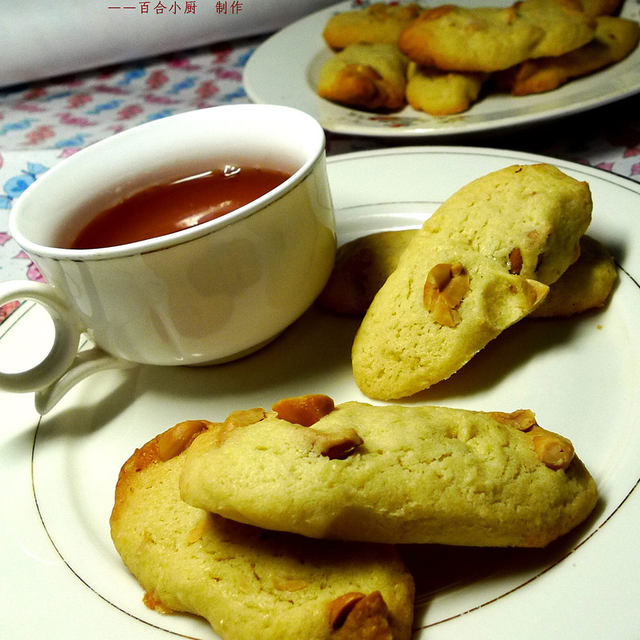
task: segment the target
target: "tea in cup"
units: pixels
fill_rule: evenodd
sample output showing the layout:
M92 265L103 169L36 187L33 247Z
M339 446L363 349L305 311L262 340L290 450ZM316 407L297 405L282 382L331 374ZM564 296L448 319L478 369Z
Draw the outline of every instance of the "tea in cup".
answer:
M0 283L0 303L27 298L42 304L55 322L55 340L50 354L34 368L16 373L0 373L0 387L14 391L39 391L38 409L43 413L75 381L104 366L129 366L133 363L160 365L197 365L221 363L247 355L274 339L312 304L329 277L335 254L335 225L326 169L323 128L311 116L290 107L248 104L214 107L172 116L132 128L89 146L47 171L17 199L10 216L10 233L37 265L47 284L19 281ZM79 339L84 331L99 349L76 359Z

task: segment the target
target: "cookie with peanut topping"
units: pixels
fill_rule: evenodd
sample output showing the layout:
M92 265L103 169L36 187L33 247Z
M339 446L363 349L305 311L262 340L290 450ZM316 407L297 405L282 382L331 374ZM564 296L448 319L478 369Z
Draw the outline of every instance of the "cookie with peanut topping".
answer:
M580 257L550 288L549 294L543 303L537 309L532 312L531 317L550 318L571 316L602 307L607 303L618 279L617 267L613 258L604 245L586 234L581 240L581 252Z
M399 50L395 44L383 43L359 43L350 45L327 60L321 67L317 90L319 96L341 104L369 109L397 110L405 107L405 96L407 59Z
M180 498L179 480L186 454L200 435L217 432L222 426L203 421L189 421L175 426L135 451L122 467L116 489L114 506L110 522L113 541L124 562L145 591L144 603L161 613L188 612L204 617L223 640L281 640L285 638L303 638L311 640L406 640L410 638L413 613L413 581L393 547L386 545L347 543L306 539L296 535L269 531L238 523L190 506ZM249 420L256 420L265 413L261 411L238 413L226 429L232 431Z
M589 186L570 177L548 164L510 166L476 179L456 192L422 225L400 257L398 265L375 296L357 332L352 349L352 362L355 381L363 392L372 399L389 400L410 396L448 378L504 330L529 314L541 304L547 294L549 285L556 281L579 256L581 238L590 222L592 204Z
M198 437L187 453L180 482L183 498L193 505L239 521L271 529L289 531L311 537L390 543L434 543L455 545L543 547L587 519L597 500L596 485L567 439L540 426L530 410L490 413L432 406L378 406L350 401L332 407L324 398L322 411L315 411L310 421L308 407L323 396L283 399L261 417L234 429L220 442L213 430ZM303 401L307 408L299 411L296 406Z
M323 38L331 48L339 50L355 43L388 43L395 44L401 31L421 13L420 7L416 4L388 4L381 1L364 8L336 13L329 18L323 30Z
M342 314L351 315L364 315L374 296L397 265L400 256L416 233L416 229L405 229L378 232L359 237L338 247L332 271L329 278L318 299L319 304L326 309Z
M593 38L595 30L595 20L582 12L582 8L577 0L523 0L505 8L491 7L459 7L452 4L442 5L425 11L402 31L398 40L399 47L410 59L421 65L451 71L493 72L505 69L531 58L561 55L584 45Z
M571 79L583 76L604 68L624 59L637 47L640 36L640 26L636 21L612 16L601 16L596 19L597 26L594 38L582 47L560 56L527 60L495 76L496 85L502 89L510 91L512 95L521 96L550 91L562 85Z
M406 94L407 102L415 109L436 116L456 114L467 110L477 100L488 74L469 72L460 72L445 71L432 67L426 67L410 62L407 68L407 79Z
M352 363L354 378L361 391L371 398L386 400L408 397L450 377L503 331L528 315L541 304L548 292L548 286L517 274L511 274L494 260L478 253L461 244L441 244L421 234L416 236L400 261L398 268L393 272L375 297L360 325L352 347ZM404 255L415 250L415 260L409 253L410 264L403 266Z

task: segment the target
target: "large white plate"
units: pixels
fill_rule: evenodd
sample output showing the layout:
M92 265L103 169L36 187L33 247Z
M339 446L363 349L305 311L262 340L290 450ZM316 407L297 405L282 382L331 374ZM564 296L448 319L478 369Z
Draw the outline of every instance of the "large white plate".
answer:
M470 133L523 125L583 111L607 104L640 92L640 47L618 65L570 82L556 90L542 94L521 97L493 94L483 98L462 114L435 117L408 107L396 113L385 115L345 107L318 97L315 91L321 66L332 55L321 35L326 21L334 13L370 3L351 0L312 14L283 29L264 42L254 53L245 67L244 83L247 94L255 102L282 104L299 108L314 116L326 130L338 133L387 137L423 137ZM504 6L512 4L512 0L493 0L489 3L478 0L460 0L454 3L463 6ZM622 16L640 20L640 5L634 0L626 0L621 12Z
M601 501L592 518L581 528L544 551L427 547L408 547L406 554L417 579L416 638L532 639L558 637L590 639L639 637L640 549L637 544L640 506L636 485L640 476L640 338L637 327L640 309L640 185L600 171L566 162L555 163L569 174L590 183L596 207L590 234L609 246L620 265L620 281L607 308L570 320L524 321L503 334L455 376L410 401L485 410L535 409L541 425L569 436L599 485ZM222 419L231 409L270 405L281 397L309 392L329 393L337 401L364 398L351 379L349 348L358 321L311 310L267 348L244 360L213 368L173 368L145 367L125 372L104 372L78 385L50 414L39 420L34 413L31 395L1 394L4 415L0 438L0 557L2 562L0 638L136 639L177 637L215 638L208 625L188 615L162 616L143 607L141 589L124 568L110 541L108 523L118 469L133 450L164 429L186 418ZM541 157L506 151L450 147L416 147L336 156L328 164L341 242L371 231L417 225L457 188L478 176L513 163L540 161ZM38 307L22 307L18 319L1 326L0 365L26 349L46 345L51 331Z

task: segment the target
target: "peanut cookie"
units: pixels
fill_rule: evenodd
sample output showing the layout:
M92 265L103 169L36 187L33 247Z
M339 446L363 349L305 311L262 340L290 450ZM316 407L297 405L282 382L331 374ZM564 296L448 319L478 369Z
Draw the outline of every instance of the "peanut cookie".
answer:
M189 503L240 521L272 529L291 531L311 537L398 543L433 543L457 545L542 547L584 521L597 501L596 486L567 439L538 426L532 411L487 413L431 406L377 406L349 401L334 407L326 395L284 399L260 415L253 414L237 426L219 426L198 437L187 453L180 484L183 497ZM295 421L300 413L305 418L308 410L298 411L297 404L309 406L316 400L324 408L307 427Z
M626 57L636 48L640 35L640 25L635 21L609 16L597 17L597 27L595 37L586 45L558 57L548 57L528 60L513 68L503 72L503 77L497 79L498 86L505 88L516 96L545 92L555 89L571 79L589 74L620 61Z
M552 285L545 301L531 313L531 317L566 317L604 306L610 296L618 276L614 259L603 245L589 236L584 236L581 240L581 252L579 260L567 269L561 278Z
M377 43L375 44L353 44L328 59L321 68L317 91L319 96L342 104L370 109L384 109L393 110L400 109L406 105L405 96L407 60L395 44Z
M433 67L425 67L418 65L414 62L409 62L407 77L406 97L408 102L414 109L426 112L431 115L449 115L466 111L477 100L487 75L482 73L442 71Z
M406 26L420 14L421 10L417 4L393 5L380 2L372 4L368 7L334 14L327 22L323 31L323 36L328 45L334 49L342 49L353 43L377 43L381 42L395 44L402 29Z
M437 238L419 233L413 240L401 258L398 268L391 274L372 302L356 334L352 348L352 363L354 379L361 391L371 398L386 400L408 397L450 377L503 331L528 315L543 301L548 292L548 285L509 272L492 258L484 256L462 244L449 242L441 247Z
M395 231L385 231L360 237L339 247L336 252L334 266L328 281L317 300L324 308L340 314L364 315L374 296L397 265L400 256L416 233L415 228Z
M444 70L492 72L508 68L525 60L545 56L557 56L582 46L594 37L595 22L583 13L580 5L572 0L524 0L506 8L486 7L465 8L452 5L444 5L425 11L402 31L398 40L399 47L412 60L424 66L436 67Z
M591 40L595 36L596 22L592 16L585 14L580 0L523 0L514 4L518 17L542 29L544 35L536 44L529 57L534 58L550 56L558 56L582 46Z
M136 450L122 468L116 488L115 503L110 523L113 541L124 562L146 591L145 604L165 614L174 611L190 612L206 618L217 633L226 640L281 640L303 638L313 640L406 640L410 639L413 610L413 582L393 548L385 545L368 545L312 540L289 534L272 532L233 522L186 504L180 499L179 480L186 454L194 437L217 429L217 425L204 421L190 421L177 425Z
M402 398L423 390L453 374L501 332L533 311L546 296L549 284L554 283L579 256L579 242L590 221L592 203L588 185L569 177L550 164L511 166L474 180L451 196L423 225L401 255L398 265L374 298L357 332L352 349L352 362L355 381L367 396L383 400Z

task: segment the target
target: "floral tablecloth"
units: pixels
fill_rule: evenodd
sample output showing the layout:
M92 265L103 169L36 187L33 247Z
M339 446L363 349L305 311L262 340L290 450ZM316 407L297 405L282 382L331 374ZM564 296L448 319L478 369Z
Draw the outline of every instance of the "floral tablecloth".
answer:
M245 63L266 36L241 39L83 73L0 89L0 280L40 278L39 272L8 234L8 217L12 204L25 188L52 165L95 141L141 123L189 110L217 105L249 102L241 81ZM525 129L465 137L448 143L506 148L537 153L587 164L640 182L640 95L619 102L587 113ZM398 145L406 142L329 134L327 144L328 154ZM14 305L7 305L0 312L0 322L11 311Z

